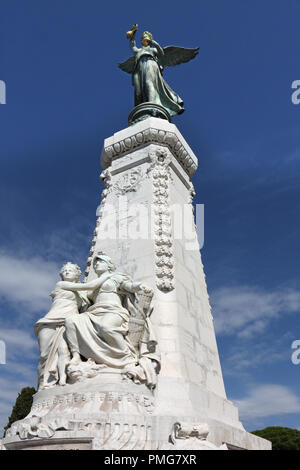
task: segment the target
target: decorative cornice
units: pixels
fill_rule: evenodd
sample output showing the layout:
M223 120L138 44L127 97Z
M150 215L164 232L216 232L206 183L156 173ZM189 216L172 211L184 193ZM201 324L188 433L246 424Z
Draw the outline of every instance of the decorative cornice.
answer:
M122 156L122 154L130 152L137 148L142 147L148 144L155 143L168 147L190 178L196 171L198 162L196 157L186 143L175 126L167 122L162 125L165 129L160 128L153 125L157 119L151 118L137 124L130 129L126 129L126 133L122 131L114 135L112 138L106 139L101 158L101 163L104 168L108 168L111 164L113 158ZM147 128L144 123L148 124ZM130 135L130 131L134 132ZM167 126L169 126L169 131Z

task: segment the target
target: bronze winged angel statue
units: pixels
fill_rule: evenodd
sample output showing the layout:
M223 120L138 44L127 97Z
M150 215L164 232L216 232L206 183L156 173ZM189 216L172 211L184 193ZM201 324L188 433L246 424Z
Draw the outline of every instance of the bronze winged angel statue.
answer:
M128 73L132 74L132 81L135 91L135 106L145 103L152 103L161 106L166 109L170 117L181 113L185 110L183 101L178 94L173 91L163 78L163 71L166 66L174 66L189 61L195 57L198 53L199 48L190 49L173 46L169 46L162 48L153 38L152 34L147 31L143 32L141 39L142 47L138 48L134 39L138 26L136 23L127 33L127 37L130 41L130 46L134 56L119 64L119 68Z

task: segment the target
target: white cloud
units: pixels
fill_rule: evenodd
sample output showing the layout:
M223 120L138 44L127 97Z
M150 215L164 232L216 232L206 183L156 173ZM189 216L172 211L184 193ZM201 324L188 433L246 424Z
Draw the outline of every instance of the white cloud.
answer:
M267 384L263 385L253 386L246 397L242 399L234 399L232 400L239 409L240 418L249 422L253 422L258 418L273 416L292 413L300 413L300 397L294 394L288 387L275 384Z
M0 398L2 403L4 402L14 403L18 393L20 392L22 388L28 386L28 383L22 381L17 378L14 380L12 379L10 380L6 378L1 378L0 381Z
M37 382L38 375L37 371L38 361L38 354L36 354L35 357L35 361L29 362L25 362L21 363L14 360L15 361L8 362L7 367L12 370L7 372L9 376L17 376L19 380L21 376L22 378L23 376L23 380L27 380L27 383L31 386L36 386Z
M33 331L33 325L29 331L17 329L8 329L0 328L0 340L4 341L5 347L5 352L7 365L11 364L11 361L17 358L23 361L25 360L37 358L37 353L38 345L37 340L34 336Z
M219 288L211 294L211 297L215 322L215 329L217 334L236 334L241 338L247 338L252 337L256 334L265 331L271 320L287 313L294 313L300 311L300 291L292 289L273 291L269 292L256 287L241 286Z
M245 347L245 341L233 342L235 341L230 342L230 348L225 360L226 366L226 375L233 375L240 374L242 370L244 375L251 368L255 368L269 364L284 362L290 364L292 351L291 346L294 339L294 333L287 331L279 336L278 337L273 334L268 334L268 339L264 334L259 338L255 336L254 341L248 342Z
M15 348L22 349L22 351L26 350L30 350L35 347L36 343L35 339L27 332L22 330L16 329L0 329L0 338L4 341L6 345L9 345Z
M278 363L285 361L290 361L291 353L290 345L286 345L289 335L284 335L283 338L273 340L270 344L266 341L256 342L251 342L251 347L245 347L244 343L241 345L232 346L224 361L224 373L228 376L234 376L249 375L250 369L256 368L267 364Z
M25 315L29 310L29 313L43 311L47 309L50 303L49 294L53 289L56 283L59 279L58 275L59 267L56 263L46 261L40 257L24 258L14 256L0 253L0 297L6 301L11 302L20 310L23 309Z

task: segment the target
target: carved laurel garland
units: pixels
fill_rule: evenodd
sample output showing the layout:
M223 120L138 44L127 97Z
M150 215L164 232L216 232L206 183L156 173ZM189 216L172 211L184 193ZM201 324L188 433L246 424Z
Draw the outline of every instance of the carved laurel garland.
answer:
M110 167L112 158L121 154L132 150L135 148L152 142L164 144L169 148L190 177L194 174L197 168L197 164L190 155L188 150L184 146L175 133L159 129L149 128L134 135L105 148L103 154L102 162L105 168Z
M97 220L91 247L87 261L87 264L85 272L85 276L84 281L86 281L89 273L94 254L95 247L97 239L98 229L103 215L106 199L110 191L112 186L111 175L110 171L107 169L100 174L100 179L104 182L105 188L102 193L101 197L102 199L99 207Z
M152 174L153 188L154 226L155 257L156 269L156 284L159 289L166 292L170 291L174 289L173 279L174 279L173 267L174 267L172 235L172 223L169 208L169 196L170 172L169 165L172 158L165 147L159 147L148 153L151 160L151 164L149 170Z

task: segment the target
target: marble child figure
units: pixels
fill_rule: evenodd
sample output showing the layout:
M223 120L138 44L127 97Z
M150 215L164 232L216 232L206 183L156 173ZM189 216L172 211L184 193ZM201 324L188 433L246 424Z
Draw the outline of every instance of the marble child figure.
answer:
M137 359L137 353L129 338L129 324L130 312L125 306L127 297L141 291L151 292L150 288L140 283L134 283L127 275L117 272L115 267L110 258L100 252L94 259L93 267L98 277L94 280L84 283L62 281L58 283L60 288L70 292L88 291L88 296L92 304L86 312L68 317L65 324L66 330L66 336L72 355L71 366L80 363L81 356L108 367L120 369L136 367Z
M65 331L65 321L69 316L78 315L80 309L85 302L83 295L75 291L68 291L59 287L59 281L50 295L53 301L50 311L42 318L37 321L34 328L38 340L40 351L38 370L38 385L39 389L48 388L57 384L62 385L66 385L66 367L70 359L70 354L66 340ZM61 279L66 282L78 283L81 275L81 269L75 264L68 262L62 268L60 272Z

